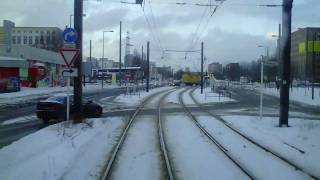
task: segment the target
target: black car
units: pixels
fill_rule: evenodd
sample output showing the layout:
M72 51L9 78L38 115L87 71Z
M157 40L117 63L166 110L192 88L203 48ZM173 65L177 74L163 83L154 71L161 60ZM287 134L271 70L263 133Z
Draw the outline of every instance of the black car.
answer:
M45 100L41 101L40 100L37 104L36 113L38 118L39 118L45 123L52 119L61 120L65 120L66 118L67 104L67 95L65 94L58 94L60 95L55 95ZM102 107L99 105L90 100L83 99L83 107L84 117L93 118L97 118L101 116L102 114ZM74 113L73 102L73 96L70 96L70 116L71 118Z

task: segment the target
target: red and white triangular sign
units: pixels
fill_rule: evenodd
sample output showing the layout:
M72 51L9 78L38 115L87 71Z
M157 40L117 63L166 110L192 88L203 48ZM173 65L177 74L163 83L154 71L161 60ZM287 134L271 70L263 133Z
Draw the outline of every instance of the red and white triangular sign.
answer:
M65 63L68 67L72 67L73 65L74 60L75 60L78 55L80 51L79 49L73 48L60 48L59 50L65 62Z

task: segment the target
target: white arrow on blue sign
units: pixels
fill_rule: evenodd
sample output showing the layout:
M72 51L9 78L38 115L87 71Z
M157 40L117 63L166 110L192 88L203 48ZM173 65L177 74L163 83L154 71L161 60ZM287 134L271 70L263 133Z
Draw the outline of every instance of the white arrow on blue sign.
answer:
M76 30L72 28L65 28L65 30L63 32L63 38L65 42L72 43L76 41L78 37Z

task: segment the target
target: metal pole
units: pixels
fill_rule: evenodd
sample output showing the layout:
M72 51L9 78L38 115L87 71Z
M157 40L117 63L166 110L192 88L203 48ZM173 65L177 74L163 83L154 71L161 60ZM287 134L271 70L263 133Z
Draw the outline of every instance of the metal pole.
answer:
M91 67L91 71L92 73L92 41L90 40L89 56L90 66ZM91 72L90 75L88 75L89 79L89 82L91 82ZM84 77L84 86L85 84L85 75Z
M312 46L313 44L312 49L312 100L314 100L314 92L315 76L315 65L316 67L315 60L315 45L314 43L316 39L316 32L313 37L313 41Z
M281 58L281 24L279 24L278 40L278 62L280 62Z
M78 34L78 38L76 42L76 48L80 49L79 55L78 56L75 61L75 66L78 70L78 76L74 78L74 112L78 112L74 114L74 122L77 123L83 122L82 121L83 116L82 97L82 51L82 47L83 17L83 0L74 0L74 27Z
M292 8L293 0L283 0L282 15L282 26L283 24L282 32L281 53L282 59L281 63L282 63L281 69L280 98L280 104L279 125L280 127L284 126L288 126L289 104L289 95L290 71L290 67L291 59L290 55L291 47L291 26L292 12Z
M70 17L69 21L70 19L69 26L71 29L72 21L72 17L73 15L71 13Z
M90 40L90 45L89 58L90 62L92 62L92 40Z
M149 59L150 54L149 50L150 52L149 45L150 47L150 43L148 40L147 45L147 69L146 84L146 92L149 92L149 80L150 76L149 78L150 74L150 70Z
M204 82L203 75L203 67L204 57L203 52L204 54L203 49L204 44L202 41L201 46L201 94L203 94L203 82L204 84L203 80Z
M102 72L101 77L101 87L103 90L103 86L104 74L103 70L104 66L104 33L105 33L103 30L103 47L102 52L101 67L101 74Z
M141 53L142 53L142 56L141 55L140 70L142 71L142 64L143 64L143 60L144 60L143 54L144 54L144 50L142 45L142 52ZM142 77L142 76L141 76ZM142 78L143 79L143 78Z
M101 64L102 62L101 67L103 69L104 53L104 48L105 50L104 45L104 33L105 33L103 30L103 42L102 55Z
M263 62L264 58L262 55L261 64L260 62L261 66L261 72L260 77L261 75L260 81L261 85L260 83L260 114L259 112L260 116L260 121L263 117L263 114L262 116L263 110L263 88L264 78L263 80L264 72L264 66Z
M121 61L122 57L121 53L122 49L122 41L121 43L122 39L122 23L120 20L120 31L119 46L119 84L121 87L122 75L122 69L121 71L122 65L122 59Z
M277 46L278 52L278 56L277 60L278 58L278 63L277 76L277 80L278 80L280 76L280 72L281 66L280 68L281 54L281 24L279 24L278 39L278 48Z
M70 100L69 96L70 92L70 76L68 76L67 79L67 110L66 114L67 112L66 117L67 115L66 120L69 121L70 117Z

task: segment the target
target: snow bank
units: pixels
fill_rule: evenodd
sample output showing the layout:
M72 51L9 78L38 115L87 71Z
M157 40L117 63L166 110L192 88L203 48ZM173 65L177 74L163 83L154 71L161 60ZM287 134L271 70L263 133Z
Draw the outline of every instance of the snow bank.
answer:
M95 119L91 119L86 122L89 124L81 123L83 124L70 125L66 122L53 125L25 137L0 150L0 179L12 180L27 179L37 180L48 179L69 179L86 180L95 179L99 176L99 172L106 162L106 160L122 130L124 123L118 116L113 118Z
M301 119L297 119L291 118L289 121L290 128L281 128L277 127L278 123L278 118L265 117L261 121L259 117L251 116L224 116L223 118L239 129L246 134L256 140L260 143L299 165L307 171L311 172L319 177L320 177L320 168L319 164L320 160L320 143L319 139L320 135L320 121L316 120ZM301 149L304 153L300 152Z
M204 89L203 94L201 94L201 90L202 89L198 88L193 92L193 95L198 102L202 104L207 103L220 103L225 102L223 103L230 102L235 102L235 100L227 97L223 97L220 95L216 93L212 93L210 87Z
M304 104L306 104L320 107L320 88L315 88L314 95L315 93L315 97L312 101L311 88L294 87L292 90L291 88L289 92L290 94L290 100L293 101ZM275 88L266 88L265 90L264 88L264 93L270 95L278 97L280 96L280 91L279 91Z

